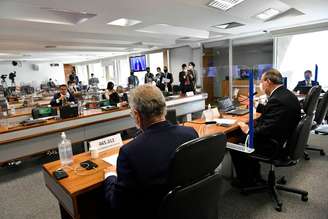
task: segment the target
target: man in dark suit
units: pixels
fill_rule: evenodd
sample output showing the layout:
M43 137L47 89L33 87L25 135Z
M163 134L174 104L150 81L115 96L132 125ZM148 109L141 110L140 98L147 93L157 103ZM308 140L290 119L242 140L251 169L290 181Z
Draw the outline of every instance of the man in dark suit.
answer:
M165 120L166 108L165 98L160 90L155 86L148 84L137 87L131 92L129 98L129 102L131 109L131 115L134 119L137 127L141 130L141 134L133 140L120 148L117 164L117 176L109 176L105 181L105 197L110 209L110 216L114 215L118 218L157 218L156 214L159 206L164 196L168 191L168 178L171 160L174 157L176 148L187 141L197 138L198 134L193 128L173 125Z
M274 69L270 69L262 75L260 87L265 92L268 97L268 101L266 105L259 104L256 110L262 114L256 121L254 125L254 143L255 153L267 156L283 156L283 145L287 140L295 129L301 118L301 109L300 104L296 96L290 91L283 86L283 78L279 71ZM247 154L236 151L231 151L232 159L236 169L237 176L239 180L240 186L249 186L253 185L259 181L261 181L260 168L259 162L247 156ZM239 125L244 134L248 134L249 128L247 124L241 122Z
M65 103L72 102L76 102L76 100L74 96L68 91L67 85L64 84L59 86L60 92L56 93L53 97L50 103L50 104L52 107L61 106L65 104Z
M168 70L167 66L164 66L164 70L163 68L164 72L163 78L162 80L164 84L164 90L165 92L165 87L167 87L168 91L171 92L172 92L172 89L173 77L172 73L169 73Z
M154 75L150 72L150 68L148 66L146 69L146 73L144 78L144 82L145 84L148 83L152 83L154 80Z
M313 73L309 70L307 70L304 72L304 76L305 80L301 81L299 81L297 85L294 89L293 91L296 92L300 91L302 93L304 89L306 87L310 88L314 86L318 85L320 84L316 81L311 80L312 74ZM308 93L309 89L305 89Z
M195 77L192 70L187 69L187 64L182 64L182 70L179 74L179 79L181 92L184 94L191 91L195 91L195 88L194 83Z

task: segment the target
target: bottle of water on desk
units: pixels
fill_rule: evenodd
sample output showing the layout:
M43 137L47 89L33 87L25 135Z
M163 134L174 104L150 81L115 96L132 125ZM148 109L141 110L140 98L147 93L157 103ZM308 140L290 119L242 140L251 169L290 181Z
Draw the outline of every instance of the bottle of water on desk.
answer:
M73 156L71 142L69 139L67 139L65 132L62 132L61 136L62 140L59 144L58 147L59 155L62 167L64 167L72 164L73 162Z

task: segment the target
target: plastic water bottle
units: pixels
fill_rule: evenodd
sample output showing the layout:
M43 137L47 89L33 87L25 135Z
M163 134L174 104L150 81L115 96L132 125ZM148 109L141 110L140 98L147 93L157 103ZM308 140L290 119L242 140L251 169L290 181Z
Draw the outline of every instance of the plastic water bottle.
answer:
M58 148L60 160L63 167L66 166L71 165L73 162L73 156L71 142L69 139L67 139L65 132L62 132L61 135L62 141L59 143Z

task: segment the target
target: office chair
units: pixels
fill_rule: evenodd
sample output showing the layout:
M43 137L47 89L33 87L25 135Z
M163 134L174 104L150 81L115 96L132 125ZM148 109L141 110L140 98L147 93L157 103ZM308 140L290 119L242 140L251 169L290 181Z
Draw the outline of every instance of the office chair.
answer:
M301 195L302 201L308 201L308 192L306 191L288 187L281 185L277 185L277 183L282 184L288 183L284 177L277 181L275 174L275 167L288 167L296 165L302 156L304 151L305 146L307 142L311 127L314 115L309 116L304 116L296 128L291 136L287 141L285 146L283 152L279 153L275 156L270 158L265 156L255 154L249 156L261 162L268 163L271 167L268 175L268 179L266 184L264 185L245 188L241 191L246 194L253 192L260 191L264 190L269 192L273 197L276 205L275 209L280 212L283 204L278 195L277 190L280 190L288 192L295 193Z
M321 91L321 86L318 85L311 88L304 100L302 107L305 115L302 116L311 116L315 114L317 107L319 98ZM310 158L307 152L305 150L304 153L304 158L305 160L309 160ZM310 130L311 132L311 129Z
M311 130L314 130L315 135L316 134L326 135L328 134L328 130L327 127L325 132L324 126L321 126L322 123L327 113L328 107L328 90L323 96L318 105L317 109L315 113L314 122L313 122ZM320 148L316 147L311 147L308 145L306 145L306 150L316 151L320 152L320 155L324 156L325 154L324 150ZM311 158L308 156L305 157L307 160ZM320 126L320 130L319 128Z
M183 144L176 149L175 157L173 158L169 175L169 186L170 190L164 198L159 209L158 215L160 219L214 219L218 219L218 203L221 178L219 174L214 171L219 166L223 159L225 153L226 143L226 136L223 134L217 134L215 135L196 139Z
M171 123L176 125L177 124L177 120L176 111L175 109L169 109L168 111L167 109L166 120L169 121Z

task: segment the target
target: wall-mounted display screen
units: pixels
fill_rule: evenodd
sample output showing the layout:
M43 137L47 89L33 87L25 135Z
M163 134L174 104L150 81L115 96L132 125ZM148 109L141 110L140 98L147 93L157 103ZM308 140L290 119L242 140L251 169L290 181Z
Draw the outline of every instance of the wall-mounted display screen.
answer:
M130 67L131 71L136 72L145 71L146 69L146 57L147 56L144 55L140 56L130 57Z

